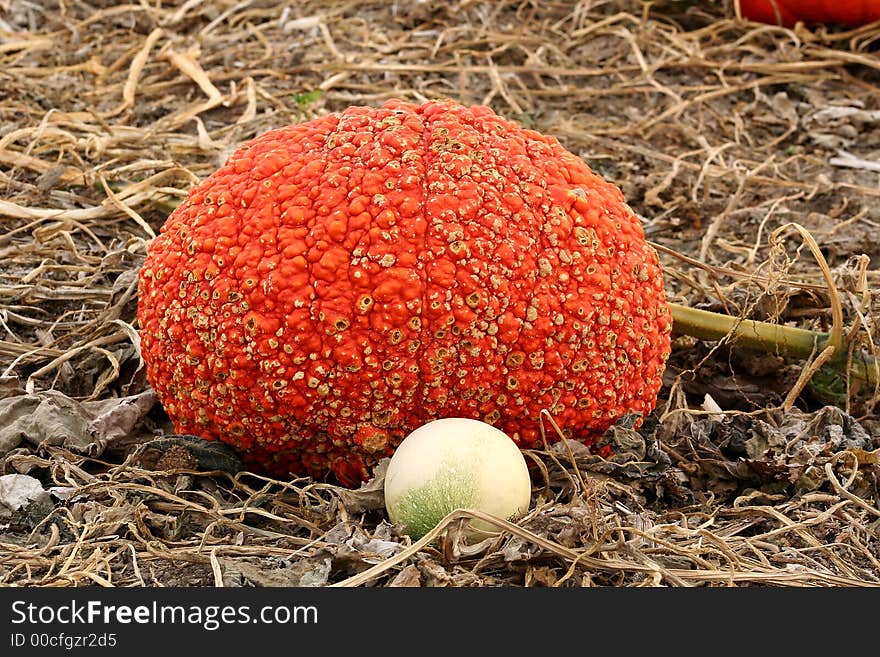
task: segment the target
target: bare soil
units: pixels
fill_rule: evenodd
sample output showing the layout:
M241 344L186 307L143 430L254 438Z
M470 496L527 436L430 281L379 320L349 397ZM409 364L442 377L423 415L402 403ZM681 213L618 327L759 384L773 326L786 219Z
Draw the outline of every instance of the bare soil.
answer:
M459 512L416 545L386 519L381 491L382 471L359 491L305 478L283 481L241 470L234 452L178 438L144 378L135 318L137 273L150 240L193 183L213 171L238 144L267 130L359 104L376 105L393 96L415 101L443 97L481 105L557 138L623 191L664 262L668 298L680 304L845 336L855 358L876 353L880 208L880 27L799 26L793 30L741 21L732 2L546 1L296 2L217 0L137 3L0 0L0 475L0 586L880 586L880 429L877 387L807 361L758 352L732 342L676 337L656 412L635 432L624 420L604 437L616 450L608 460L565 440L525 453L537 472L530 513L476 544L466 544L460 529L468 514Z

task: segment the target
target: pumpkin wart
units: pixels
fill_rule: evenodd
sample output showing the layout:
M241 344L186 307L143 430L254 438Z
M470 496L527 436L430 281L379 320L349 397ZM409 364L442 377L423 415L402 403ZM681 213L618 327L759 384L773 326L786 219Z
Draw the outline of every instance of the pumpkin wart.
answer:
M524 128L484 107L465 107L449 100L414 104L392 99L379 108L357 107L265 133L241 146L220 169L192 188L151 244L139 277L138 310L147 375L177 431L225 441L240 451L246 464L276 475L334 476L345 485L356 484L411 431L431 419L453 416L477 418L499 427L522 448L540 443L539 413L547 409L568 437L590 444L624 414L648 414L655 405L674 329L712 340L730 335L754 345L803 356L828 339L824 334L709 314L668 304L658 257L620 191L550 137ZM873 368L859 370L870 382Z

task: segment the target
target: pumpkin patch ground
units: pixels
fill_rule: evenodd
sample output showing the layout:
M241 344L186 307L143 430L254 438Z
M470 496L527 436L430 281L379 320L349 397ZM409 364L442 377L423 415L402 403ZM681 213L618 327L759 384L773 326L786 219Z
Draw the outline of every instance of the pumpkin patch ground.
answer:
M0 432L0 586L706 586L880 586L880 433L877 344L880 195L880 69L877 64L878 25L798 24L786 27L743 20L732 2L455 3L199 3L52 5L11 0L0 4ZM532 476L531 505L475 545L466 541L467 510L451 513L417 543L388 518L383 493L388 460L402 436L438 415L484 419L516 438ZM806 350L781 349L745 336L751 320L797 333ZM722 331L692 324L688 308L733 318Z

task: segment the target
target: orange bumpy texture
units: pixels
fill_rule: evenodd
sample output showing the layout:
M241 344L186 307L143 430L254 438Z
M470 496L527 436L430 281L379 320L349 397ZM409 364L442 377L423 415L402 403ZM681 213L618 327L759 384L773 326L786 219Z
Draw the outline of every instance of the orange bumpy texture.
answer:
M414 104L393 100L379 108L355 107L294 126L271 130L240 147L221 168L194 187L151 244L139 280L139 318L147 377L178 431L227 442L238 449L248 465L275 475L331 476L350 486L368 477L370 467L392 451L409 432L432 418L455 416L478 418L499 427L524 448L540 442L540 411L545 408L569 436L588 443L627 411L650 412L655 404L670 346L671 321L658 259L621 192L550 137L518 126L483 106L467 107L448 101Z

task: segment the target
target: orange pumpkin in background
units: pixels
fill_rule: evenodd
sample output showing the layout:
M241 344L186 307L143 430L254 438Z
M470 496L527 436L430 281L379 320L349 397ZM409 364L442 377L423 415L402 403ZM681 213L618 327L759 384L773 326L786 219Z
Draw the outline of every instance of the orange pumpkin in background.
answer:
M799 21L809 25L820 23L834 23L853 26L880 20L880 0L737 0L740 16L753 21L792 27Z

